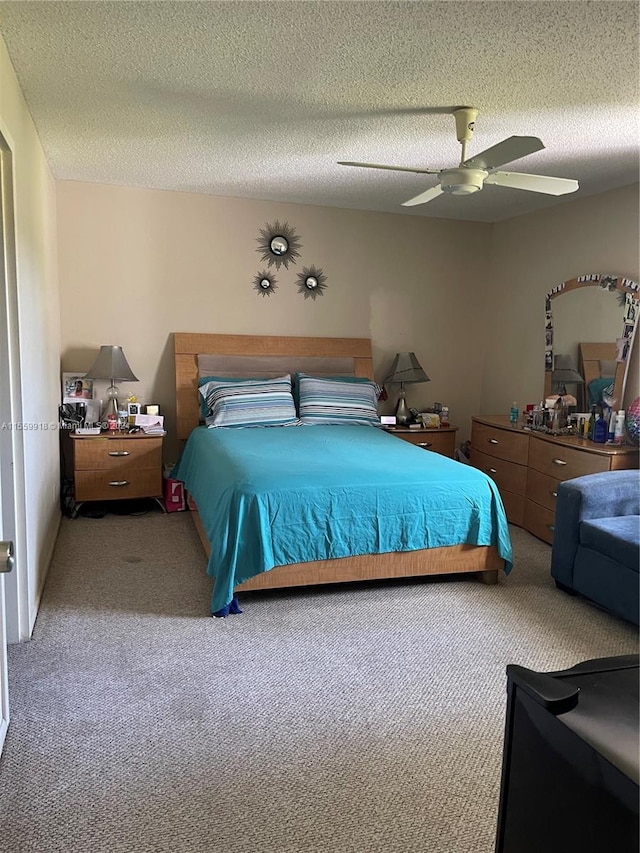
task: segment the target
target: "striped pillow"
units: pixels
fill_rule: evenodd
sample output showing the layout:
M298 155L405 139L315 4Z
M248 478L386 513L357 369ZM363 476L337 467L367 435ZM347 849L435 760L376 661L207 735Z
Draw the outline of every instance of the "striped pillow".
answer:
M301 423L307 425L315 424L322 425L352 425L381 426L376 407L377 396L375 383L355 378L352 382L345 378L337 379L329 379L298 374L299 412Z
M291 375L286 375L274 379L252 380L228 382L223 380L211 381L201 386L199 392L206 402L207 410L206 424L209 428L224 427L250 427L287 426L299 424L291 391Z
M267 378L272 377L233 377L213 375L202 376L198 380L198 390L200 391L202 387L213 381L226 384L250 381L262 382ZM200 405L200 419L203 423L210 414L205 394L199 393Z

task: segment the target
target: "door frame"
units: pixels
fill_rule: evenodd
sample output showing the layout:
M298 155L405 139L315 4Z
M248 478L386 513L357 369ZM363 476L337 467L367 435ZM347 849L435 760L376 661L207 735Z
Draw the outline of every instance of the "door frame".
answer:
M7 501L8 495L4 495L0 508L2 514L0 519L6 538L14 539L16 560L14 570L4 577L5 601L5 621L7 642L14 643L30 639L30 622L28 590L24 436L23 431L14 427L23 424L19 306L17 276L17 234L15 191L15 143L0 117L0 256L0 334L5 336L5 351L0 354L7 359L9 379L9 404L11 429L2 431L10 442L4 443L0 436L0 448L4 448L9 456L9 464L1 473L6 491L13 493L11 501Z

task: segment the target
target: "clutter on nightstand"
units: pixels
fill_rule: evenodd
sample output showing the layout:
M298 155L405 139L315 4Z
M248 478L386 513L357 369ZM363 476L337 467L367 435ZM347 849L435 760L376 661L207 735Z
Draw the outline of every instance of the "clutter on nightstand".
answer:
M165 435L164 424L164 417L160 415L148 415L138 414L135 418L135 426L140 427L145 434L150 435Z

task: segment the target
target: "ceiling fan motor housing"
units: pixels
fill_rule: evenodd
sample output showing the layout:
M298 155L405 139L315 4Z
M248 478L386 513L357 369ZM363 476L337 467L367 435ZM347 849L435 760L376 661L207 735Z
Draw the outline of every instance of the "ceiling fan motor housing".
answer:
M477 169L457 168L456 169L446 170L440 173L440 182L442 190L447 193L455 195L465 195L477 192L482 189L484 180L488 175L487 171Z

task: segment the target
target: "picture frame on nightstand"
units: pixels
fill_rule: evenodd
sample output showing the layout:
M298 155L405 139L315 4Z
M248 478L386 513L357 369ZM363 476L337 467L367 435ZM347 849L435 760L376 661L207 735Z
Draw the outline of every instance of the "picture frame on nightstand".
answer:
M85 378L85 374L68 372L62 372L62 403L76 403L93 399L93 380Z
M135 419L137 415L141 414L142 408L141 404L137 402L129 402L127 405L127 411L129 427L135 425Z

